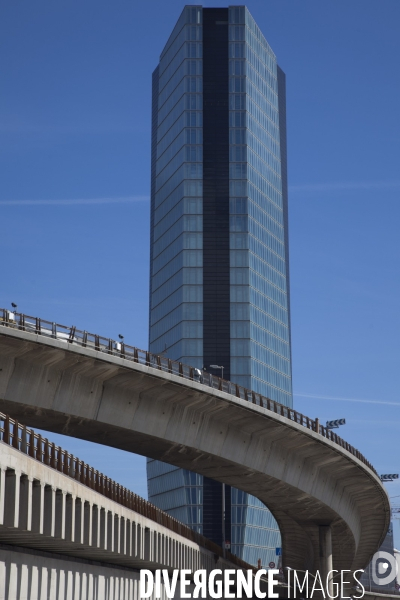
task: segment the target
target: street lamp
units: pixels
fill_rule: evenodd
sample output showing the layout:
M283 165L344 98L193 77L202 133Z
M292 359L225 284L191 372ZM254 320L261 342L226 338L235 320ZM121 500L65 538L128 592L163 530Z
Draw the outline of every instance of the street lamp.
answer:
M210 368L219 369L221 369L222 372L221 377L223 380L223 376L224 366L217 365L213 364L215 365L210 365Z

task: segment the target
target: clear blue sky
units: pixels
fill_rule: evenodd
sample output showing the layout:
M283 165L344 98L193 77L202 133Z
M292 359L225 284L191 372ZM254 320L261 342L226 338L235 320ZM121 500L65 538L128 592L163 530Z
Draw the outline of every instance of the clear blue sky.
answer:
M177 0L142 2L133 1L15 0L0 4L1 93L0 98L0 250L1 254L0 307L16 302L22 312L113 337L122 332L129 343L147 348L148 289L151 71L184 3ZM293 356L295 407L304 413L321 419L346 417L347 423L340 433L371 460L379 472L399 472L400 401L399 396L399 209L400 3L396 0L250 0L247 5L273 48L287 77ZM61 445L140 494L146 495L144 459L68 438ZM400 483L391 483L388 491L400 505Z

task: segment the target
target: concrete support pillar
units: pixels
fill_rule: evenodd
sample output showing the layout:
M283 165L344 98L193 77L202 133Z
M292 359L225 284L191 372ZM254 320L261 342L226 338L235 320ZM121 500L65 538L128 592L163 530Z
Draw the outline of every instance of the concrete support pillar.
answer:
M74 542L75 536L75 496L67 493L65 500L65 537L66 541Z
M128 557L132 557L132 521L129 519L126 520L125 537L125 541L126 553Z
M100 515L100 547L103 551L107 549L107 511L103 508L99 509Z
M54 537L55 533L55 525L56 503L56 489L49 485L46 485L44 489L44 510L43 533L44 535Z
M319 529L320 567L322 580L328 594L333 598L333 590L332 573L330 573L333 569L332 542L332 536L331 527L329 526L320 526ZM329 575L329 581L328 578L328 573Z
M28 478L28 476L22 474L20 481L20 498L19 500L20 504L19 513L19 528L27 531L31 531L32 527L32 505L33 501L32 496L32 479Z
M132 525L131 535L132 539L131 541L132 551L132 557L135 557L134 558L138 556L138 530L140 526L135 522L133 522Z
M123 516L120 519L120 528L119 526L120 532L119 552L124 555L126 554L126 520Z
M13 527L17 528L19 523L19 513L20 485L21 473L15 470L7 469L5 476L5 486L4 509L4 525L8 527Z
M55 497L55 537L65 539L66 531L66 492L57 489Z
M84 541L83 543L90 546L92 545L92 511L93 507L92 503L86 502L84 504Z
M93 505L92 510L92 543L93 547L98 548L100 547L100 514L101 512L98 505Z
M43 534L44 512L44 490L45 486L39 480L34 480L32 487L32 532L36 533Z
M74 538L74 542L79 544L83 544L84 526L84 507L81 498L75 498L75 519Z
M114 550L114 515L111 511L107 511L107 544L106 549L111 552L115 551Z
M121 532L120 527L120 522L121 520L119 515L115 513L114 518L114 546L113 551L116 553L120 553L120 536Z

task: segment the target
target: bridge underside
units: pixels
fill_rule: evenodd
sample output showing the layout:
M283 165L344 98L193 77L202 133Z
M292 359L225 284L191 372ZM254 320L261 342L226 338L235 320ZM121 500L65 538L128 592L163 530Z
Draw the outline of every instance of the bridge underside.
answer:
M319 530L321 525L330 525L332 529L334 569L362 569L379 546L387 530L390 513L387 498L379 480L373 472L343 449L315 433L265 409L229 395L157 370L88 349L16 330L8 330L0 339L0 410L29 425L107 445L154 458L197 472L253 494L266 504L278 522L283 539L283 564L292 568L316 570L320 568Z

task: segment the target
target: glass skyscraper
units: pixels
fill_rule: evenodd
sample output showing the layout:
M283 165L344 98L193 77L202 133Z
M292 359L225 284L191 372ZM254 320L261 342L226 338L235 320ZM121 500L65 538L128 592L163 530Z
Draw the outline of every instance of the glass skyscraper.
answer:
M186 5L161 54L159 64L153 74L152 131L150 322L149 350L220 375L211 365L224 367L224 377L286 405L292 406L288 244L285 75L277 64L275 55L246 7L212 8ZM218 543L222 544L222 485L212 480L158 461L148 460L149 500ZM276 560L275 549L280 546L279 532L271 514L260 501L238 490L227 488L225 495L226 519L225 539L232 542L232 552L255 565L260 557L263 565Z

